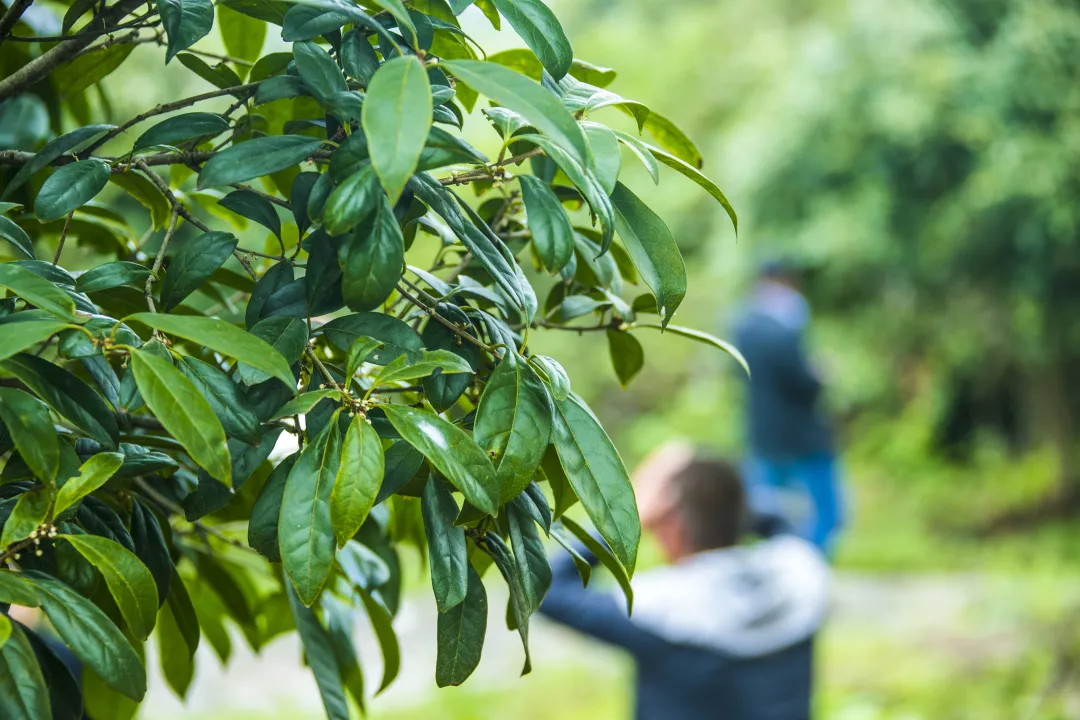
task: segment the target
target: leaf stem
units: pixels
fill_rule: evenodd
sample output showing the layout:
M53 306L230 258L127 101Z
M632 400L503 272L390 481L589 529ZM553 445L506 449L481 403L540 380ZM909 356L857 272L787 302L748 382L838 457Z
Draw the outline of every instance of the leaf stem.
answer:
M493 355L497 355L493 348L448 320L434 310L432 306L426 303L410 293L399 284L396 289L404 297L415 306L421 309L430 317L446 327L463 339L468 341ZM423 290L403 277L402 281L420 295L426 297L434 304L434 298L430 298Z
M67 214L63 228L60 237L57 249L52 263L55 267L58 265L65 243L68 230L74 211L72 211Z

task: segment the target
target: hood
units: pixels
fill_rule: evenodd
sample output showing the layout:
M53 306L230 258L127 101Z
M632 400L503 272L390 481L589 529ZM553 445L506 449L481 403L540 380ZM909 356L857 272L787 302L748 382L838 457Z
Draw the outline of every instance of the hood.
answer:
M772 653L807 639L817 631L826 616L829 602L830 571L819 551L808 542L793 536L780 536L753 545L721 549L697 554L677 565L643 574L634 581L634 623L673 643L696 646L740 657L757 657Z

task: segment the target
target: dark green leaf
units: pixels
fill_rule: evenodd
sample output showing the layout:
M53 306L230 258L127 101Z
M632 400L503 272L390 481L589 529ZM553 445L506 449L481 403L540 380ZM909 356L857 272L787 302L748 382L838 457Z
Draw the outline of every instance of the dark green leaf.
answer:
M570 380L565 370L560 363L552 358L541 355L534 355L529 358L550 388L551 397L556 401L563 401L569 396L570 388Z
M347 84L340 68L330 55L317 44L307 41L293 43L293 54L297 70L307 86L320 98L325 98L336 92L344 92L348 90Z
M404 266L404 239L392 208L380 190L374 196L374 213L361 223L341 247L339 259L343 273L342 290L343 298L350 309L361 311L372 310L380 306L392 293L401 277Z
M357 29L352 29L343 36L340 55L342 64L348 75L366 87L379 66L379 59L365 35Z
M51 647L44 642L39 635L24 626L19 626L30 643L36 656L49 691L49 695L52 712L52 720L82 720L84 712L82 693L78 682L66 664L57 656L55 644Z
M106 538L87 535L61 535L101 573L127 625L137 638L144 640L150 635L156 620L158 605L157 589L153 576L136 555L122 546Z
M288 476L298 456L291 455L280 463L272 472L260 492L252 508L248 526L248 542L251 547L272 561L277 562L281 561L278 537L278 527L282 501Z
M280 75L262 81L255 93L252 103L256 106L261 106L276 100L308 96L310 93L305 82L299 77L291 75Z
M367 217L377 206L379 197L383 195L374 170L370 165L366 165L340 183L328 197L322 213L323 222L327 232L331 235L336 236L347 232Z
M314 185L320 175L314 172L302 172L294 179L290 195L292 213L301 237L305 233L310 225L310 219L307 212L307 205Z
M416 476L424 462L424 456L407 442L401 441L391 445L384 453L384 461L385 473L376 500L376 504L384 501L403 487Z
M34 586L18 574L4 568L0 573L0 603L15 604L28 608L37 607L39 603Z
M436 682L439 687L460 685L471 675L479 663L486 632L488 612L486 592L482 581L471 565L467 565L467 592L463 601L438 616L437 636Z
M134 143L133 152L160 145L173 146L183 142L199 138L210 138L220 134L229 128L229 122L220 115L204 112L192 112L171 117L156 124L144 132Z
M146 404L165 428L185 449L196 463L207 470L214 478L229 486L232 481L230 457L224 431L212 409L193 384L167 361L141 350L131 352L131 364L139 390Z
M189 47L209 33L213 26L214 10L211 0L157 0L157 8L168 38L166 57L166 64L179 52Z
M371 0L377 5L388 12L392 16L403 33L408 32L407 36L411 41L412 47L417 48L419 45L417 37L417 30L408 11L401 0Z
M222 206L267 228L281 239L281 221L273 205L268 200L252 191L248 190L236 190L223 198L218 202Z
M609 330L606 332L611 360L617 377L624 389L642 368L644 363L644 353L640 344L629 331Z
M319 149L323 142L299 135L283 135L256 138L230 147L214 156L203 166L198 178L198 188L217 187L242 182L290 168L307 159Z
M10 635L0 648L0 712L6 720L41 720L53 717L48 689L35 653L21 626L12 628L10 619L3 615L6 630Z
M51 483L55 477L59 466L59 449L57 437L48 409L32 396L18 389L0 387L0 418L5 426L21 456L34 474L44 482Z
M557 197L547 184L534 176L522 175L519 179L527 215L527 222L532 235L533 244L546 269L553 273L559 271L568 264L574 252L573 229L568 216Z
M62 290L30 270L17 264L9 262L0 264L0 286L19 296L29 303L61 319L70 320L74 318L75 307L71 297Z
M45 222L61 218L88 202L100 192L108 182L111 170L105 161L93 158L63 165L47 179L36 197L34 207L35 213L41 221Z
M351 421L341 446L341 458L330 500L330 511L332 523L340 547L353 537L367 518L375 502L384 473L384 458L380 438L366 418L358 414Z
M521 582L521 587L531 615L538 609L552 583L552 574L542 539L532 518L517 502L510 502L506 508L506 519L515 562Z
M261 340L267 344L290 365L296 362L303 353L308 341L307 323L300 318L284 316L275 316L261 320L253 326L249 332L253 337ZM276 376L245 361L240 364L237 373L241 380L250 386Z
M142 289L150 272L148 268L141 264L127 261L117 261L103 264L86 271L77 278L75 289L79 292L95 292L125 285Z
M340 437L336 422L330 422L322 433L305 447L289 474L284 491L278 529L280 553L285 571L305 606L312 606L332 572L335 549L335 538L330 509L332 489L340 462Z
M443 412L451 407L472 383L474 375L466 373L443 374L425 376L422 381L426 398L438 412ZM463 341L458 335L441 323L431 320L425 327L421 336L426 348L447 350L460 356L474 369L479 368L481 359L480 350L474 344ZM439 314L451 322L469 328L470 324L467 316L456 306L440 302L436 309Z
M181 53L177 57L184 66L209 83L220 89L226 89L236 87L243 83L234 70L222 61L212 67L200 57L190 53Z
M282 39L288 42L306 41L340 28L351 21L349 15L343 12L317 6L302 4L297 4L291 6L285 15L282 30Z
M558 98L535 81L503 66L489 62L466 60L453 60L440 63L443 67L480 93L522 115L535 127L553 140L582 168L592 167L592 160L587 140L583 131L574 118L562 105Z
M525 654L525 659L522 675L531 672L531 659L528 644L528 623L531 613L531 607L522 585L522 580L510 551L501 537L494 533L487 533L483 539L483 547L491 557L507 584L510 595L508 610L508 623L512 629L516 628L520 636Z
M376 339L384 344L384 348L373 350L366 360L379 365L385 365L399 356L407 353L417 355L424 347L420 336L409 326L397 318L380 313L368 312L360 312L338 318L322 326L321 331L332 344L343 350L348 350L357 337L364 336Z
M249 444L259 443L260 433L260 425L258 417L247 405L247 401L238 385L220 369L191 356L180 356L177 368L191 381L208 403L219 420L227 436L235 437Z
M31 259L35 259L36 257L31 239L23 229L7 217L0 216L0 237L8 242L22 254Z
M432 101L429 81L422 63L412 56L394 58L380 66L370 83L363 109L363 128L368 141L372 164L392 203L396 202L410 177L414 172L428 136L431 125Z
M567 517L563 517L560 522L567 529L611 572L620 586L627 602L627 610L628 614L632 612L633 592L629 576L624 566L608 547L600 542L575 522Z
M167 604L160 609L156 635L163 674L167 683L181 700L185 698L194 676L193 650L189 648L171 606Z
M557 81L569 72L573 58L573 51L571 45L554 13L540 0L492 0L501 15L507 19L516 32L534 52L544 67Z
M490 515L497 515L499 504L499 486L492 463L485 452L461 429L437 415L403 405L381 405L387 417L403 438L419 451L464 494L466 499L480 510Z
M469 566L466 539L464 528L453 525L460 509L448 487L437 477L430 477L426 482L422 498L422 513L428 544L428 555L433 590L439 613L446 613L467 598Z
M506 503L522 491L531 481L540 463L550 439L552 430L552 402L544 384L528 363L509 350L491 374L476 412L474 435L477 444L493 457L500 490L500 501Z
M169 311L194 292L230 257L237 246L239 240L230 233L214 231L201 234L182 243L180 248L170 260L161 291L161 301L165 312Z
M329 720L350 720L350 715L341 680L339 667L331 638L312 609L301 602L291 587L287 589L290 606L307 662L315 677L326 713Z
M392 616L385 603L372 592L366 589L357 589L360 595L379 644L383 657L383 674L379 689L376 694L390 685L397 676L400 669L400 647L392 623Z
M254 335L217 318L170 315L150 313L138 313L127 318L163 332L185 338L209 349L232 357L281 380L291 389L295 386L295 379L286 359L265 341Z
M162 605L168 596L174 567L159 521L152 511L137 499L132 499L131 534L135 547L135 553L141 561L149 569L156 587L158 606Z
M592 521L631 576L634 570L640 538L640 526L634 493L626 470L612 442L587 406L572 393L568 399L555 404L553 441L562 467L568 480Z
M89 601L62 583L36 571L28 571L24 574L33 581L41 606L57 633L83 663L95 672L109 687L137 701L142 699L146 690L146 673L142 662L124 636L104 613Z
M249 329L264 317L264 308L274 294L294 281L294 273L291 263L283 261L276 264L266 271L257 281L249 299L245 314L245 323Z
M31 176L52 163L66 153L98 137L104 133L116 127L110 124L94 124L82 127L60 136L49 142L19 169L13 178L6 185L0 197L5 199L13 194L15 190L23 185Z

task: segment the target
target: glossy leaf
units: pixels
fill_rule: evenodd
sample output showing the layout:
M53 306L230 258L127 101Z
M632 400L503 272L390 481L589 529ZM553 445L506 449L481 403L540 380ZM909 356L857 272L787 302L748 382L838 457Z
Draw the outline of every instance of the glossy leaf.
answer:
M436 415L403 405L381 405L389 420L405 440L424 455L473 505L487 514L494 515L498 513L499 489L494 469L487 455L463 430Z
M518 571L525 600L528 604L530 614L538 610L552 582L552 573L542 539L535 523L529 514L520 507L520 500L508 504L506 510L506 522L509 532L514 561Z
M27 269L13 263L2 263L0 267L0 288L4 288L50 314L61 319L70 320L74 318L75 307L71 298L53 284Z
M322 140L316 140L300 135L283 135L257 138L233 145L207 161L198 176L198 188L218 187L243 182L262 176L272 174L299 164L314 154L322 144Z
M293 43L293 50L294 60L298 72L305 83L318 97L326 98L336 92L343 92L349 90L340 68L330 55L318 45L312 42L304 41Z
M399 356L406 353L417 355L423 348L423 343L419 335L408 325L394 317L379 313L363 312L341 317L331 321L321 328L322 332L333 345L347 351L358 337L370 337L383 343L383 348L372 350L365 360L380 365L385 365Z
M392 616L384 602L366 589L357 589L378 641L383 658L383 675L377 695L388 687L397 676L400 670L400 646L395 632L392 625Z
M123 286L129 286L141 289L145 287L145 282L151 271L144 265L138 263L126 261L117 261L100 265L85 272L78 277L75 286L77 291L86 293L91 292L97 292Z
M341 456L330 500L330 516L338 544L342 546L358 532L374 505L384 475L384 457L380 438L366 418L358 414L352 418L341 445Z
M526 210L528 226L532 234L532 242L546 269L550 272L558 272L564 268L573 256L574 246L572 225L559 199L546 183L533 176L521 175L519 179Z
M272 316L259 321L249 331L251 337L262 341L290 365L298 360L304 351L308 341L308 330L306 322L300 318L288 316ZM237 374L247 385L254 385L276 376L263 367L253 365L244 358L238 368ZM290 387L294 384L290 373Z
M6 720L40 720L53 717L48 689L38 661L22 626L12 628L5 614L6 629L10 636L0 649L0 712Z
M220 369L196 358L184 355L178 359L177 368L195 386L217 416L226 435L240 439L249 444L258 444L260 436L260 426L259 419L249 407L241 388Z
M423 66L414 56L394 58L384 63L372 77L363 108L363 129L368 141L372 164L392 203L396 202L413 172L426 142L431 124L432 101L429 81Z
M191 112L170 117L150 127L137 138L133 146L133 152L161 145L173 146L193 139L214 137L226 131L229 127L229 122L220 115L204 112Z
M67 479L58 490L55 501L53 512L55 516L59 516L68 508L74 505L85 496L102 486L119 470L124 461L124 455L113 452L104 452L93 455L80 466L78 475Z
M29 394L13 388L0 388L0 418L24 461L38 478L45 482L52 482L59 467L59 450L57 437L48 409Z
M634 570L640 538L640 526L634 493L627 472L617 451L606 433L587 406L575 395L571 394L566 400L555 403L553 441L563 470L569 482L593 523L631 576Z
M173 309L191 294L200 288L224 263L237 247L238 239L230 233L215 231L201 234L182 243L179 249L172 257L162 285L161 293L162 309L167 312Z
M467 568L467 592L463 601L438 616L437 632L436 683L440 687L461 685L479 665L485 636L488 616L488 604L484 584L470 564Z
M52 163L69 151L86 144L110 130L114 129L115 125L107 124L91 124L73 130L50 141L28 161L20 167L18 171L6 185L3 191L0 195L0 199L7 199L32 176Z
M573 58L573 51L571 45L554 13L540 0L493 0L493 3L500 13L533 51L544 67L555 80L559 80L570 71Z
M710 334L690 328L671 325L664 327L658 324L646 323L635 323L634 327L657 329L712 346L725 352L737 361L749 378L751 374L750 368L745 358L735 346Z
M286 482L298 455L294 454L283 460L271 473L254 503L248 525L248 542L251 547L272 561L281 562L278 534L279 530L279 521Z
M458 605L467 597L469 565L465 529L454 525L459 509L450 491L438 477L430 477L425 484L422 499L422 514L428 545L428 554L433 592L439 612L444 614Z
M283 418L306 414L320 402L325 399L339 399L341 395L340 391L332 388L326 388L300 394L281 407L268 421L269 422Z
M394 382L414 380L438 374L472 373L472 367L467 361L458 355L445 350L424 350L418 359L411 359L406 355L401 356L387 366L374 380L372 387L384 386Z
M7 241L21 253L28 258L35 259L36 257L32 241L25 231L22 228L7 217L0 216L0 238Z
M331 720L351 720L344 689L340 677L340 670L330 637L313 610L302 602L290 586L287 590L291 610L304 651L307 663L315 677L327 718Z
M223 428L210 406L190 380L168 362L146 351L136 350L131 353L131 366L140 392L147 405L164 427L185 449L196 463L207 470L214 479L231 486L232 478L230 457Z
M4 524L2 536L0 536L0 547L7 548L14 544L27 538L45 521L51 502L50 494L47 488L41 488L21 494L14 508ZM27 554L32 551L27 549Z
M157 0L157 8L162 20L162 24L168 39L166 58L166 64L179 52L189 47L209 33L213 26L214 8L210 0Z
M378 205L378 198L383 195L374 170L369 164L365 166L344 180L330 193L322 212L323 222L327 232L334 236L346 233L367 217Z
M158 591L152 575L135 554L110 539L88 535L61 535L67 541L101 573L127 625L138 638L144 640L149 636L155 625L158 606Z
M270 201L250 190L236 190L218 201L220 205L267 228L279 238L281 238L281 221L273 205Z
M737 234L738 230L738 220L736 212L721 189L694 166L681 157L651 146L647 146L649 151L657 160L687 177L709 192L721 205L729 217Z
M385 196L380 191L374 201L374 213L368 216L367 220L358 226L341 248L339 258L343 273L342 292L345 302L351 309L359 311L372 310L380 306L392 293L401 277L404 266L404 240L396 218Z
M0 570L0 602L19 605L29 608L36 607L40 604L33 584L17 573L6 569Z
M570 531L613 575L620 587L626 600L628 614L632 613L633 597L633 591L629 576L624 564L612 554L608 547L600 542L574 521L567 517L563 517L560 521L564 527Z

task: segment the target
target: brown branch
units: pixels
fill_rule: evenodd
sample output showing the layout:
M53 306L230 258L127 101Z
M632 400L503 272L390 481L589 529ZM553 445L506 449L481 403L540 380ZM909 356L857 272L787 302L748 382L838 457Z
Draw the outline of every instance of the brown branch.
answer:
M0 45L7 39L14 27L18 22L23 14L31 5L34 0L15 0L0 19Z
M344 396L345 392L329 371L310 347L305 348L305 353L327 381L331 384L334 389L340 391Z
M170 499L160 493L146 482L143 478L139 477L134 481L141 491L157 503L174 514L183 517L186 521L186 513L182 507ZM253 550L247 545L226 535L216 528L198 521L191 521L191 525L200 533L211 535L230 545L247 550Z
M64 247L67 234L74 211L72 211L67 214L63 228L60 237L57 250L52 263L54 266L58 265Z
M523 153L482 168L440 179L441 183L445 186L449 186L469 183L475 180L494 179L498 177L498 172L507 165L520 163L527 159L544 154L542 150L538 147Z
M192 54L222 61L230 62L235 64L242 65L249 67L254 67L255 63L245 60L233 57L195 49L191 48L188 48L184 51Z
M404 297L415 306L421 309L430 317L446 327L461 338L468 341L493 355L497 355L493 348L448 320L435 311L433 307L411 294L399 284L396 289ZM403 277L402 282L408 285L421 295L426 296L433 305L437 302L434 298L430 298L424 291Z
M165 182L156 173L149 169L148 164L143 158L137 158L133 164L136 165L168 200L176 212L187 221L194 225L205 232L210 232L210 228L199 220L177 199L175 195Z
M157 312L152 293L153 284L157 281L157 275L162 265L167 247L175 231L178 222L179 212L176 205L174 205L171 214L169 224L153 264L150 274L147 278L144 290L144 295L151 313ZM155 335L159 334L155 331Z
M24 65L0 81L0 102L4 101L20 94L34 84L46 78L55 70L69 61L87 47L108 28L117 24L120 20L143 4L146 0L119 0L101 15L101 28L87 30L57 45Z

